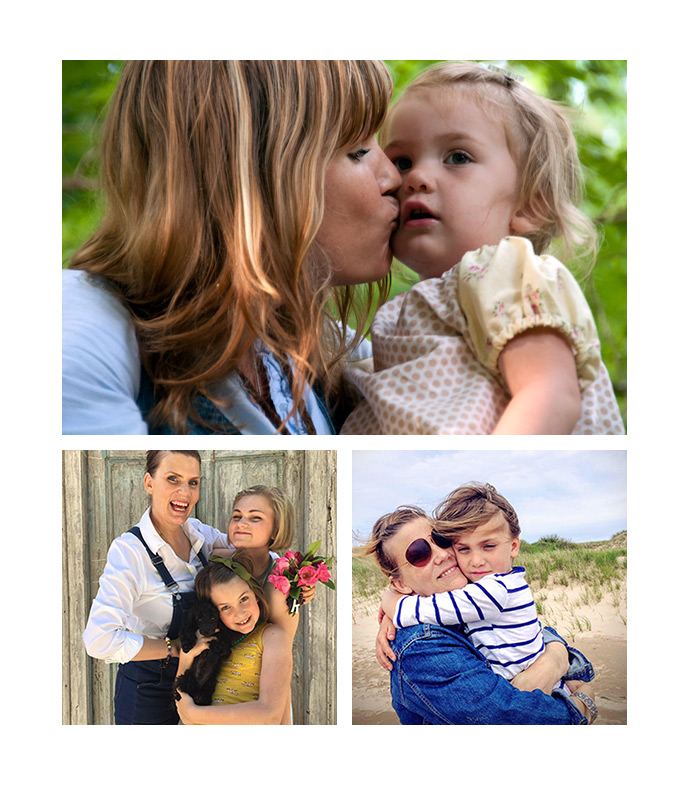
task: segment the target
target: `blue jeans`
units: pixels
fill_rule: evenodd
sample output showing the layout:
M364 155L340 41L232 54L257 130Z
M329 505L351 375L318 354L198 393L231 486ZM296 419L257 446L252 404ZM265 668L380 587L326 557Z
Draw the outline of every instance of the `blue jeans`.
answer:
M568 652L569 662L569 668L566 674L561 678L564 680L577 680L585 682L591 682L594 678L595 674L594 669L590 661L578 650L571 646L558 634L556 630L549 626L543 626L543 635L545 644L555 640L560 641L566 648Z
M164 666L165 661L158 660L142 661L133 661L119 666L116 682L114 699L115 719L116 725L177 725L179 720L174 700L172 686L177 671L178 659L171 659L168 666Z
M551 697L540 691L520 692L507 681L493 672L481 654L471 644L458 627L423 624L398 630L392 645L397 657L390 676L392 703L402 725L436 724L449 725L544 725L586 725L586 718L557 690Z

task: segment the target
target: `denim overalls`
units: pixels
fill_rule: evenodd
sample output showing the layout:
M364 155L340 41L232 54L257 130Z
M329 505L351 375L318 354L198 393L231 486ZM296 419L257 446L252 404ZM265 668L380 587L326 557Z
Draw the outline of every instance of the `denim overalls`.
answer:
M178 658L168 660L131 661L119 666L116 682L114 701L116 725L149 724L177 725L179 720L173 698L172 686L177 672ZM177 584L173 579L160 556L152 552L144 540L138 527L128 530L141 541L161 578L172 595L173 616L166 636L172 640L177 638L184 613L196 600L195 591L180 592ZM198 556L203 566L207 566L207 561L200 550Z

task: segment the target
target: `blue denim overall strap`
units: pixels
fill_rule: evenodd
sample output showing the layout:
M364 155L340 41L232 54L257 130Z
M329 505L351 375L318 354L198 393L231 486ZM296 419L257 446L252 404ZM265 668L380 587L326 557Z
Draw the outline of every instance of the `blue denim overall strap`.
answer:
M205 396L197 395L192 404L205 424L193 423L190 419L187 426L189 435L207 435L214 434L241 435L240 430L222 414L218 408ZM149 428L149 434L156 435L171 435L175 433L169 424L153 424L151 420L151 413L157 401L154 385L143 365L141 365L140 376L140 387L136 402L139 409Z
M586 682L590 682L594 679L595 675L594 669L590 661L578 650L571 646L560 636L555 629L549 626L543 626L544 643L557 640L564 644L567 650L569 659L569 668L566 674L561 678L564 680L576 680Z
M134 526L129 531L141 541L150 559L172 596L173 608L173 616L166 636L171 639L177 638L182 623L183 613L196 601L196 595L194 591L186 592L180 592L177 582L175 582L159 554L153 553L145 541L138 526ZM207 566L207 560L204 556L202 550L197 554L203 566Z

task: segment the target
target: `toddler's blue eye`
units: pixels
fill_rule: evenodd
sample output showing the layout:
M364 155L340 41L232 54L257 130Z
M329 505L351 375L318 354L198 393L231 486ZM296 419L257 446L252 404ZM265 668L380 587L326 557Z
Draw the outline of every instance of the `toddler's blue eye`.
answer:
M412 165L411 159L404 157L400 157L394 160L394 164L399 171L405 171L411 169Z
M450 164L457 165L461 165L467 163L471 161L468 155L461 151L453 151L448 155L447 160Z

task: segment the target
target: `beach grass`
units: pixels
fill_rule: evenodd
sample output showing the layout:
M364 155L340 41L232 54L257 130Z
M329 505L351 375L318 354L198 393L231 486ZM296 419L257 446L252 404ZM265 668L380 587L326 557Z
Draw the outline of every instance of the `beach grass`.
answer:
M627 532L623 531L615 535L609 541L574 543L554 535L549 535L531 544L523 541L515 564L525 566L526 578L530 584L539 610L540 600L539 590L549 587L583 585L582 604L589 605L598 602L605 593L617 594L625 585L627 566ZM387 581L372 556L358 556L355 551L353 555L353 595L363 599L379 595L387 585Z

